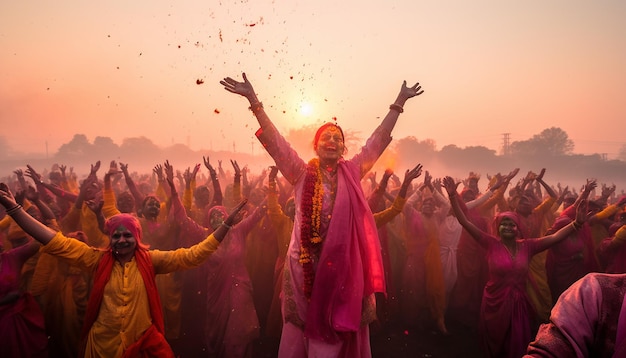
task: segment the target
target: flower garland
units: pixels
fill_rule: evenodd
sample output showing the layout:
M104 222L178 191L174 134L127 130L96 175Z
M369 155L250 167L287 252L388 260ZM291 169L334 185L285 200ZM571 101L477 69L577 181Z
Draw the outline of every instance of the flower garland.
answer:
M301 245L299 262L303 266L304 280L304 293L307 298L311 297L312 290L315 274L313 268L313 261L319 254L323 240L320 234L322 203L323 205L323 195L322 176L319 164L319 159L315 158L308 163L303 186L301 205L302 218L301 223Z

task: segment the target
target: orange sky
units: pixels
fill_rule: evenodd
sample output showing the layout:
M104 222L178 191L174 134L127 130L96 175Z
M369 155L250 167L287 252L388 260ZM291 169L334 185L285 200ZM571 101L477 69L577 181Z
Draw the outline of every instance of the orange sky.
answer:
M386 113L404 80L422 83L425 95L409 101L394 132L395 139L410 136L435 139L438 149L451 143L461 147L480 145L499 151L504 133L510 133L512 141L525 140L547 128L560 126L575 143L575 153L606 153L610 159L615 158L626 134L626 1L527 1L523 2L469 1L295 1L291 0L219 1L110 1L97 4L73 1L23 1L0 4L0 122L5 130L0 135L17 151L53 152L79 132L92 140L97 136L111 137L118 145L127 137L145 136L160 145L189 144L192 149L231 150L252 151L256 126L244 99L223 90L218 81L227 76L239 78L245 70L274 122L283 130L336 117L343 128L369 133ZM310 117L299 113L300 103L311 104Z

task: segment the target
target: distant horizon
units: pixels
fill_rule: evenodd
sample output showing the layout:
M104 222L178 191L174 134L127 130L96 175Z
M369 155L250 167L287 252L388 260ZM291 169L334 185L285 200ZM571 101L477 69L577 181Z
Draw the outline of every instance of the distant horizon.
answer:
M623 42L626 1L493 2L489 0L438 2L395 0L384 2L355 0L306 2L285 0L259 0L252 2L208 2L204 1L164 2L81 2L62 0L51 2L13 1L0 12L0 45L5 56L0 56L0 123L6 128L7 144L17 152L47 153L72 139L69 133L83 133L90 139L100 136L116 138L145 136L160 146L183 142L193 149L205 148L230 150L234 139L237 150L251 152L257 123L243 97L225 91L218 81L228 76L241 80L244 71L273 122L282 131L336 118L343 128L370 133L385 115L403 83L421 83L424 94L408 101L392 135L397 138L412 137L435 140L438 149L451 144L461 147L482 146L499 152L504 133L511 133L511 141L525 140L546 128L557 127L565 131L576 145L573 152L587 155L605 153L610 160L617 157L626 133L626 47Z
M178 142L173 141L168 144L164 144L158 143L154 140L146 136L140 136L124 137L118 142L113 138L109 137L116 145L120 146L127 138L145 138L151 141L155 145L161 148L167 148L176 145L183 145L194 151L199 151L206 150L219 152L220 151L233 152L232 147L232 143L226 146L231 148L218 148L220 149L200 147L195 148L188 143ZM247 153L255 156L262 148L255 138L251 138L243 143L234 139L233 142L238 150L235 152ZM29 151L19 151L7 144L8 149L14 154L51 155L58 152L62 145L69 143L73 139L75 135L83 133L73 133L67 141L58 145L55 150ZM617 160L619 156L619 150L613 153L597 151L595 152L592 151L582 152L577 151L577 142L570 137L574 144L574 148L571 154L576 155L606 155L606 160ZM460 148L476 147L481 146L496 151L496 155L501 155L502 147L494 148L479 144L472 145L460 146L454 143L442 144L436 142L436 150L439 151L444 147L450 145L455 145ZM516 140L511 140L511 143L518 141L522 141L529 140L533 136L540 133L535 133L528 138ZM413 136L398 137L392 133L394 141L400 139ZM97 135L92 138L86 137L92 145ZM435 139L429 138L417 138L421 141ZM30 142L28 147L32 149L32 142ZM626 148L626 142L622 145ZM43 143L44 149L47 143ZM512 137L514 133L510 133ZM4 137L0 135L0 138Z

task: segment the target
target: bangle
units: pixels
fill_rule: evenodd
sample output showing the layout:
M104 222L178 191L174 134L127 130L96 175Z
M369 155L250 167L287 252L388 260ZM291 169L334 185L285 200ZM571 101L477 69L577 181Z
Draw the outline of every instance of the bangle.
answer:
M394 103L395 104L391 104L389 107L390 110L394 110L400 113L404 113L402 112L404 111L402 106Z
M7 210L6 209L6 214L11 216L21 209L22 209L22 205L21 205L18 203L13 207Z
M222 225L228 229L231 229L232 227L233 226L229 225L224 222L223 221L221 225Z
M263 105L262 102L253 102L255 103L251 103L249 109L250 110L253 112L259 111L259 110L263 109Z

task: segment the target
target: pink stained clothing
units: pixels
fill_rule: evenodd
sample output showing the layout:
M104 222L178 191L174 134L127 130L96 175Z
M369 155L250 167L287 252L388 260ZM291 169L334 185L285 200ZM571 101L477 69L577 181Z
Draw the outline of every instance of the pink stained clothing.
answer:
M590 272L597 272L599 267L597 262L592 239L588 225L586 223L581 230L573 232L569 237L557 243L548 249L546 261L546 268L547 278L554 304L560 295L572 284ZM561 216L555 222L553 226L547 233L555 232L572 222L571 218L567 216Z
M400 296L401 310L406 324L415 324L419 321L426 322L430 321L421 317L420 311L425 308L430 312L430 320L436 322L443 319L445 311L445 286L442 269L439 242L439 229L440 221L444 219L448 211L447 206L443 213L435 213L429 218L411 206L407 205L404 210L406 225L406 248L407 258L403 274L403 280L401 286L403 292Z
M302 339L288 342L284 330L281 340L280 357L286 356L283 346L304 344L305 339L309 342L320 341L327 345L342 347L359 347L365 343L360 340L366 339L369 347L369 338L361 333L374 318L373 293L385 291L384 271L382 262L381 249L373 216L364 197L360 182L363 175L369 171L390 141L390 128L378 127L358 154L351 159L339 161L336 175L337 189L333 207L331 197L331 188L325 185L323 198L321 234L324 239L319 262L314 264L315 276L310 303L302 290L304 275L300 262L300 229L302 212L300 205L307 165L273 126L266 126L256 134L285 177L295 188L296 212L292 236L286 259L284 276L282 310L285 321L302 329ZM341 356L350 357L371 356L371 351L340 350ZM310 356L316 356L315 344L309 344L304 351Z
M552 310L549 323L542 325L534 341L529 344L526 357L626 357L626 307L624 300L626 296L626 274L613 274L591 273L577 281L563 293Z
M479 239L482 246L486 248L489 267L489 279L484 289L480 317L479 328L482 338L486 357L520 357L526 351L526 347L532 338L532 325L535 314L525 288L531 257L542 249L537 239L525 239L516 241L517 251L514 257L497 237L484 233Z
M183 295L185 304L199 304L200 307L182 307L184 316L194 322L183 322L185 335L198 336L190 330L194 327L203 332L202 339L206 350L202 352L186 347L180 348L187 350L191 356L200 354L212 357L251 357L253 341L259 337L259 322L253 301L251 280L245 265L246 236L263 216L261 211L257 209L249 216L231 228L218 248L192 277L199 281L192 292L187 292ZM173 199L172 204L172 212L188 240L194 241L206 236L209 229L203 227L187 216L180 200ZM210 210L222 210L226 218L227 214L224 207L218 206ZM187 341L189 345L198 345L199 342ZM205 302L197 302L197 297L203 297ZM196 313L196 317L189 317L190 312Z
M529 267L529 274L526 287L527 292L535 311L538 321L543 322L547 321L553 304L552 297L547 279L546 264L547 252L545 251L534 256L531 261ZM520 216L521 222L518 226L523 238L533 238L543 236L549 227L546 223L546 218L552 215L552 206L557 199L553 197L548 197L543 202L533 209L531 214L527 216Z
M457 278L450 299L448 306L448 311L453 319L472 329L477 329L479 320L484 288L489 278L489 270L486 250L465 230L462 231L457 248ZM485 232L489 232L489 226L483 215L476 209L472 209L465 212L469 220L480 229ZM465 203L458 201L462 208L465 207Z
M0 305L0 356L9 358L30 357L47 357L47 336L44 324L44 316L37 303L29 292L21 292L16 299ZM21 271L25 261L37 252L38 246L31 243L0 253L0 300L5 298L7 294L19 292Z
M260 325L253 299L253 289L250 277L245 265L246 236L261 219L259 209L238 224L232 227L216 252L208 259L206 268L207 314L204 331L208 357L252 357L252 348L255 339L259 338Z
M602 241L598 249L598 256L601 257L604 263L606 273L626 273L626 245L623 244L626 242L626 226L620 226L620 224L614 224L608 232L613 235L606 238Z

